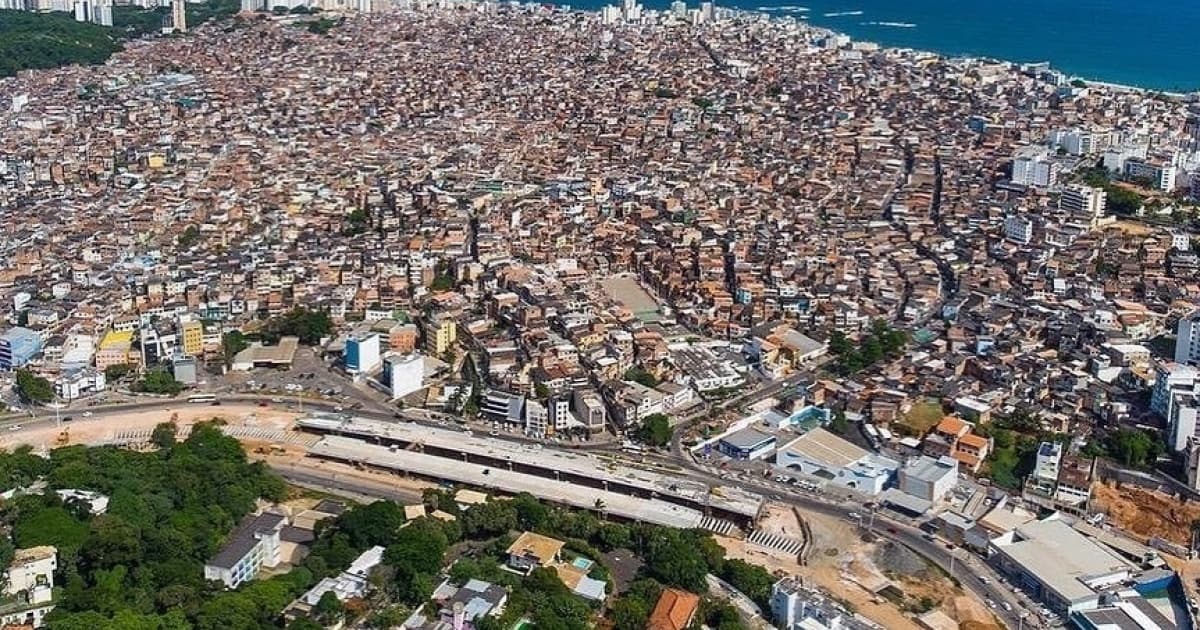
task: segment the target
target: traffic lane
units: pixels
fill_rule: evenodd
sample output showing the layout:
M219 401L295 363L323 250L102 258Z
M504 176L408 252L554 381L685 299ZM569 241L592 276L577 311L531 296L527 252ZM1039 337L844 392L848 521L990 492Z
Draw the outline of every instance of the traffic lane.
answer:
M268 463L269 467L287 481L329 491L340 491L368 497L392 500L404 504L413 504L422 501L422 496L418 492L390 487L382 483L370 483L343 475L308 470L286 464Z

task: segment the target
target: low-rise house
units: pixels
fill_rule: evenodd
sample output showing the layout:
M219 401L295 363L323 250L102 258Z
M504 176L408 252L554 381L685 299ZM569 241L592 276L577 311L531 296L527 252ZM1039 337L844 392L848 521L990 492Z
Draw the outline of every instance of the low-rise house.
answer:
M6 572L2 598L0 598L0 626L24 624L37 628L43 625L45 616L54 609L54 574L57 568L57 549L51 545L15 550L13 559Z
M565 543L556 539L531 532L523 532L508 549L508 567L528 575L535 568L546 567L558 561Z
M336 576L324 578L299 598L291 603L284 612L285 619L289 620L304 616L309 616L326 593L333 593L339 601L344 603L353 599L362 599L367 596L370 585L368 579L371 571L381 564L385 549L381 546L374 546L358 556L347 569Z
M699 597L693 593L673 588L668 588L663 590L656 604L647 621L647 630L684 630L690 627L699 607Z

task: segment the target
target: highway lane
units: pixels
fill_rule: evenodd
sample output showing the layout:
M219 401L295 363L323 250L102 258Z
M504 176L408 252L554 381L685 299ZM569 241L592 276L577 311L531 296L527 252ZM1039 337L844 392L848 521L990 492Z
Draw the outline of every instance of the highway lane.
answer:
M296 485L334 494L350 494L353 498L362 497L392 500L402 504L414 504L422 501L422 494L413 490L391 486L381 482L372 482L346 474L275 462L270 462L269 466L284 479Z

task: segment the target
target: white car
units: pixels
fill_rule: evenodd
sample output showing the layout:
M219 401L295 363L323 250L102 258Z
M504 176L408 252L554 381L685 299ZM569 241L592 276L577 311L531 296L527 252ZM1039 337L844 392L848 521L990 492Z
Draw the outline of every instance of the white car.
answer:
M81 416L85 418L90 417L94 415L92 411L86 411L81 414Z
M856 512L851 512L847 515L852 519L860 519L862 518L861 514L860 514Z
M18 424L14 425L11 425L8 430L11 432L14 432L22 430L22 426Z

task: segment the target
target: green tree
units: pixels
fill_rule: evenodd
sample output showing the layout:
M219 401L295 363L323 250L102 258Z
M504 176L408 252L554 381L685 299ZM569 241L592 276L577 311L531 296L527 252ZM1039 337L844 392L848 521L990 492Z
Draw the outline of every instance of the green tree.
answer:
M111 365L105 368L105 377L107 381L116 381L123 378L132 372L134 368L131 364L125 363Z
M653 388L657 386L659 382L657 378L651 373L640 367L635 366L628 369L624 375L624 380L637 382L647 387Z
M201 234L197 226L193 225L189 225L185 229L177 238L177 246L184 249L190 248L190 247L198 242Z
M151 434L150 442L159 449L168 449L175 445L177 430L177 425L173 422L164 422L155 426Z
M249 342L241 331L234 330L225 333L222 337L222 353L227 365L231 364L235 356L242 351L249 347Z
M47 403L54 399L54 390L49 380L35 374L27 369L21 369L17 371L15 380L16 390L21 400L27 403Z
M1107 209L1114 214L1125 216L1131 216L1137 213L1142 206L1144 201L1140 195L1133 191L1120 186L1111 185L1106 187L1107 197Z
M735 588L753 600L764 610L769 610L772 587L776 580L774 576L760 566L750 564L740 559L726 560L720 574L722 578Z
M147 371L139 382L135 383L132 389L136 391L156 394L175 395L181 392L183 388L183 384L176 381L172 374L164 368L158 368Z
M323 624L331 625L341 620L344 613L344 609L342 603L332 591L328 591L322 594L314 608L314 611Z
M69 555L80 548L88 535L88 526L62 507L45 507L28 516L22 514L13 529L14 543L21 548L45 545L55 546Z
M638 439L647 444L658 447L665 447L671 440L672 432L668 418L663 414L652 414L643 419L641 426L637 433Z
M849 431L850 426L843 409L837 409L832 413L829 427L831 431L840 435L847 435Z
M71 64L90 65L101 64L123 47L117 34L113 29L86 22L76 22L68 13L54 12L43 13L12 10L0 10L0 72L0 76L12 76L21 70L52 68Z
M1162 451L1162 445L1151 433L1141 430L1121 429L1109 435L1107 440L1108 450L1120 461L1125 465L1142 468L1153 464Z
M706 588L705 576L709 571L704 559L698 554L694 545L676 530L664 530L659 533L659 537L651 542L645 556L646 566L651 575L663 583L694 592L703 592Z
M539 530L545 525L549 517L549 510L533 496L527 493L521 493L512 498L510 502L515 511L518 526L524 530Z
M324 337L328 336L333 331L333 322L326 311L308 309L304 307L298 307L281 316L272 318L267 323L262 333L265 340L271 343L276 343L284 336L297 336L302 344L315 345Z
M326 626L307 617L298 617L287 624L287 630L325 630ZM332 593L327 593L325 594L329 595Z
M365 549L376 545L387 546L396 542L399 531L405 520L402 508L392 501L376 501L368 504L354 507L340 516L337 522L338 528L348 536L350 544L355 547Z

